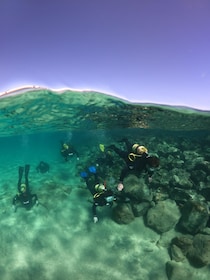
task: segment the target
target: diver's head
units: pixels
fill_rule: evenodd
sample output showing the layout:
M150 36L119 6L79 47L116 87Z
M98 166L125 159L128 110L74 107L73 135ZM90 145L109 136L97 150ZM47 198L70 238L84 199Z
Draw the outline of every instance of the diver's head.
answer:
M148 164L151 168L155 168L159 167L160 163L159 157L156 155L151 155L147 157L147 162Z
M63 147L66 151L69 147L65 142L63 145Z
M100 192L98 193L105 191L106 189L105 185L100 183L101 184L96 184L95 187L96 192Z
M26 192L26 184L22 183L20 187L21 192L24 193Z
M148 152L147 148L144 146L142 146L138 144L134 144L132 147L133 154L134 153L135 153L139 155L141 155L145 153L147 154Z

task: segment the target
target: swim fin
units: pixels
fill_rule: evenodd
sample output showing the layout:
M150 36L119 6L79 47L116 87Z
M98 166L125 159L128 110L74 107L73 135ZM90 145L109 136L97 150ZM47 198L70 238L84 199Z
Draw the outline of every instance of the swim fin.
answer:
M21 180L23 175L24 169L22 166L19 166L18 172L19 176L19 180Z
M30 165L28 164L26 165L25 166L25 178L28 178L28 176L30 169Z
M96 172L96 167L94 166L90 166L88 169L90 173L96 174L97 170Z
M99 148L101 151L102 152L106 151L105 150L105 145L103 144L99 144Z
M80 173L80 176L83 178L87 178L88 176L87 172L84 171Z

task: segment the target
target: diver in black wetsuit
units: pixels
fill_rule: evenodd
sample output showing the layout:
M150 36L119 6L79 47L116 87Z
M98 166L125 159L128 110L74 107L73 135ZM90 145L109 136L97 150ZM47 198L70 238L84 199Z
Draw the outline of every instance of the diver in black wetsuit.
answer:
M93 222L96 223L98 222L98 218L96 208L99 206L112 206L114 201L118 200L117 199L112 190L106 188L105 184L104 183L100 183L100 180L96 172L96 168L94 166L90 166L92 167L89 167L89 172L81 172L80 175L85 181L87 187L93 196L92 212L93 214Z
M69 144L71 143L63 143L62 141L61 146L62 144L61 149L61 151L60 149L61 154L67 163L68 160L69 162L70 157L74 156L75 154L77 158L78 161L79 159L79 154L75 148L71 145Z
M143 172L147 173L149 181L150 183L155 167L156 169L159 165L159 157L156 155L149 155L148 152L147 148L138 144L134 144L132 145L126 138L122 140L126 145L127 150L125 151L118 148L114 145L111 145L106 148L113 150L116 153L124 160L126 164L124 168L122 169L119 180L119 189L123 189L123 181L126 176L131 173L136 174L134 175L138 176Z
M18 180L18 192L13 199L12 203L14 208L15 213L16 211L18 206L20 206L24 207L28 210L30 210L36 203L38 206L38 198L36 194L31 194L29 187L29 182L28 177L30 169L30 165L25 165L25 169L24 167L19 167L18 172L19 177ZM24 171L25 171L25 183L22 183L22 179ZM17 203L19 203L19 204L17 207Z
M39 165L36 167L37 172L40 173L45 173L49 172L50 168L49 164L43 161L40 161Z

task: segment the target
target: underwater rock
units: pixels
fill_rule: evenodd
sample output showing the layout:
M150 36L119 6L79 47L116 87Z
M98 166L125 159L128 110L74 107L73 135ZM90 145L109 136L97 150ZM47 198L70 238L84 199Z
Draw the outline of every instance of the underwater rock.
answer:
M164 189L168 189L169 185L169 171L163 168L159 170L154 174L152 182L151 181L150 186L154 189L160 187Z
M210 187L206 187L208 188L203 188L200 192L201 195L208 201L210 201Z
M170 186L172 187L176 187L184 189L191 189L193 186L193 184L191 180L190 179L190 173L188 172L184 169L174 168L170 173L169 171L170 179Z
M196 165L204 161L204 157L201 157L199 153L200 152L198 152L192 148L192 150L188 150L190 149L190 146L188 146L187 151L183 151L183 154L185 162L185 167L187 170L191 170L195 168Z
M152 201L152 194L148 186L145 182L143 178L139 178L134 175L129 175L124 181L124 189L125 195L126 195L132 200L137 202L148 201Z
M189 235L185 236L181 236L173 238L171 242L171 248L174 244L175 245L180 248L184 256L186 256L193 243L193 237Z
M164 201L159 201L154 207L149 209L146 216L146 225L152 228L159 233L162 233L170 230L171 229L177 224L179 220L181 215L178 207L174 201L168 199Z
M176 261L177 262L181 262L185 260L185 257L181 249L182 248L180 248L174 244L173 243L170 249L171 257L171 259Z
M199 201L187 201L182 209L182 215L180 220L178 226L185 231L192 234L196 234L197 233L205 228L209 218L208 209L207 204L203 202Z
M113 207L112 218L116 223L121 224L128 224L132 222L135 218L130 204L128 203L119 203L114 209Z
M169 195L171 199L175 200L178 203L184 203L191 199L192 199L191 192L190 194L189 190L185 190L180 188L174 187L176 188L171 188L169 191Z
M200 232L201 234L210 235L210 227L206 227L207 228L205 228L201 231ZM209 223L210 219L209 218L209 222L208 220ZM207 224L207 226L208 226L208 222Z
M187 258L189 259L190 263L196 267L202 267L210 264L210 236L201 234L198 234L194 237L192 245L189 250L187 254Z
M199 190L200 187L200 182L202 182L206 181L207 173L200 169L195 169L197 170L192 170L191 173L190 179L191 177L191 179L196 185Z
M168 231L161 234L159 239L156 244L159 247L163 247L167 249L168 250L170 250L171 243L171 239L172 240L176 237L178 236L176 235L180 233L177 233L173 227L172 229Z
M194 280L196 279L193 274L193 271L190 271L190 268L186 266L186 265L182 263L178 263L174 261L168 261L166 264L166 272L169 280L185 280L189 279Z
M147 202L144 202L140 203L133 203L132 205L132 209L135 216L136 217L144 216L147 212L150 207L151 207L151 203Z
M169 197L168 193L162 188L158 188L157 190L153 191L153 201L157 203L158 201L162 201L168 199Z

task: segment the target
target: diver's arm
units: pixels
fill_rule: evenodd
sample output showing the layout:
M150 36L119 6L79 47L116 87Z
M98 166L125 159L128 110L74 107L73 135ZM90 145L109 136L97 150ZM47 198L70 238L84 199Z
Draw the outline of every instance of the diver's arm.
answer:
M34 201L34 204L38 205L39 204L38 197L36 194L32 194L31 197L32 200ZM33 199L34 199L35 200L33 200Z
M146 172L147 170L148 177L148 181L151 182L152 182L152 177L154 173L154 169L152 169L147 167Z
M97 204L94 202L92 208L93 218L93 222L96 223L98 222L98 219L96 211Z
M73 152L77 157L78 158L79 158L79 154L77 150L74 148L73 147Z
M130 152L132 148L132 145L127 138L124 138L123 141L125 144L128 152Z
M12 201L12 205L14 205L15 206L18 199L18 195L15 195Z
M126 177L129 171L128 167L127 166L123 168L121 172L119 180L121 184L122 183L123 183L124 178Z

